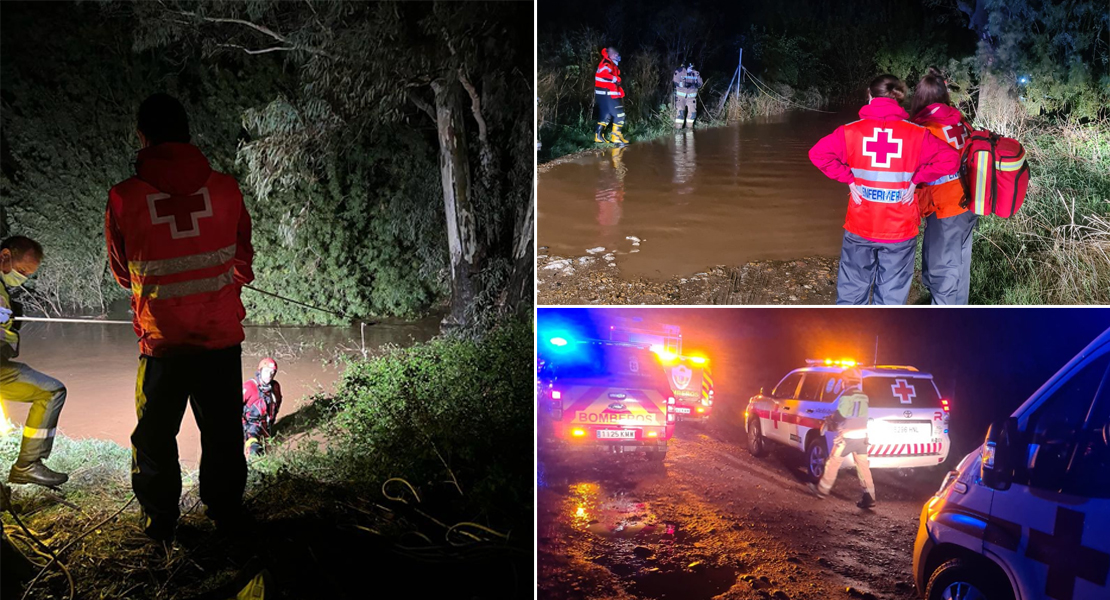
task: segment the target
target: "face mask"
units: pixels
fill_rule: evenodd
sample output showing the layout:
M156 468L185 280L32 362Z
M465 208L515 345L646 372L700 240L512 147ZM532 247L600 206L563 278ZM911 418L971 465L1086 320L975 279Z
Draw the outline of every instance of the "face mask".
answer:
M2 278L4 284L9 287L16 287L20 286L28 280L28 277L17 271L13 265L10 272L4 273L0 269L0 278Z

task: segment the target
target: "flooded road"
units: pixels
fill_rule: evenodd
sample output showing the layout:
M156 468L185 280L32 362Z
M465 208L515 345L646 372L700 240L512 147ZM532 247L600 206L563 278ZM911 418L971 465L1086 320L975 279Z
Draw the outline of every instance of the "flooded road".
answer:
M800 457L781 448L758 460L744 450L744 433L712 424L706 427L681 422L663 465L653 464L635 454L618 455L586 454L540 463L538 497L539 598L551 599L597 598L817 600L858 598L916 600L912 576L912 551L921 507L939 485L943 473L930 468L908 471L874 470L879 504L873 512L856 508L859 492L854 470L842 471L830 498L820 501L807 492Z
M59 430L67 436L109 439L125 447L130 447L129 437L135 425L135 386L138 362L137 339L130 325L100 324L38 323L30 322L23 325L20 360L64 382L68 390L67 402L60 416ZM332 390L340 370L331 360L338 352L359 353L362 342L360 327L348 328L326 327L247 327L243 351L243 380L253 377L259 360L264 356L274 356L279 366L277 380L281 383L284 399L280 418L296 411L311 394ZM365 327L365 346L371 352L385 344L404 346L429 339L438 333L441 315L434 315L415 322L388 320ZM178 440L181 461L186 468L195 468L200 462L199 434L190 409L184 418ZM5 409L13 423L22 424L31 405L19 403L5 403Z
M715 265L740 265L753 260L788 260L811 256L838 257L847 202L845 186L824 177L807 159L811 145L838 126L858 118L853 108L833 114L796 111L726 127L679 132L655 140L606 150L603 155L589 154L557 164L539 174L538 241L552 255L568 257L611 254L623 274L657 279L690 275Z

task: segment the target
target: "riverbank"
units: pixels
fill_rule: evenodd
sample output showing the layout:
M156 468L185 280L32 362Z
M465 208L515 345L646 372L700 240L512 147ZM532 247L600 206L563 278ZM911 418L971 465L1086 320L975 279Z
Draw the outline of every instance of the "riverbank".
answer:
M254 522L245 536L217 533L200 506L195 472L185 473L178 541L167 551L155 547L139 530L137 505L130 499L129 450L106 440L59 438L49 464L73 475L58 493L33 486L15 486L16 510L32 533L59 555L67 570L51 565L35 584L28 598L69 597L66 570L73 580L77 597L148 598L232 598L261 568L267 570L267 592L295 598L362 597L393 586L417 596L456 595L494 597L526 595L532 584L532 454L529 450L532 444L532 364L532 327L527 322L502 325L478 339L440 338L408 348L390 348L375 358L348 362L334 395L324 395L278 422L276 439L267 456L251 465L244 503ZM7 513L3 528L19 549L38 565L22 571L5 557L4 585L20 580L25 585L49 561ZM19 436L0 437L0 464L10 464L18 451Z
M614 260L589 255L573 258L543 255L541 250L537 265L537 280L539 305L835 305L838 259L816 256L780 261L753 261L737 266L717 265L685 277L676 276L661 280L623 275ZM919 283L919 268L908 300L911 304L927 302L928 295Z

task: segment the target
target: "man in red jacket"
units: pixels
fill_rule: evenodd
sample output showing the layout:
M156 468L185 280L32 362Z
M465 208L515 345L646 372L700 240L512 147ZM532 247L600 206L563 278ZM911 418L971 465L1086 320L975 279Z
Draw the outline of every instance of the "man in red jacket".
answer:
M277 366L275 359L266 357L260 361L255 377L245 382L243 386L243 433L245 450L249 456L254 457L264 453L264 441L272 436L277 417L282 401L281 384L276 380Z
M893 75L881 75L869 85L869 104L859 110L860 120L840 127L817 143L809 152L810 160L828 177L849 185L850 196L837 283L838 304L905 304L912 282L917 235L921 218L914 191L918 184L930 182L955 171L959 163L959 153L925 129L906 120L909 116L898 103L905 95L905 85Z
M618 65L621 59L620 55L616 48L610 47L601 50L602 57L595 75L595 100L598 117L598 125L595 132L595 143L606 143L604 132L611 120L613 128L608 141L620 145L628 144L628 140L620 133L625 121L625 111L623 105L624 90L621 84L620 71Z
M135 163L136 175L114 186L109 193L105 231L111 270L119 284L130 290L134 329L139 338L140 355L136 396L138 423L131 437L133 448L132 485L143 510L143 530L158 541L172 541L179 513L181 479L176 437L188 401L201 431L200 495L217 527L233 526L240 518L247 466L241 448L241 346L245 313L240 297L241 286L253 281L251 223L236 179L213 170L200 150L190 144L189 120L181 103L166 94L155 94L143 101L138 113L138 134L142 147Z

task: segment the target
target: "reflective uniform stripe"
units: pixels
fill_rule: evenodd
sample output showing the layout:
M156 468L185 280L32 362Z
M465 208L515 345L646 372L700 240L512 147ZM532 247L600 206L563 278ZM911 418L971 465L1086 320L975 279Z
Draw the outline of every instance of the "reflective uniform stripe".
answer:
M35 439L48 439L54 437L56 432L56 428L46 429L38 429L25 426L23 432L23 437Z
M697 93L696 91L690 92L675 91L678 96L687 97L696 97Z
M168 275L217 266L227 262L234 257L237 246L234 244L211 252L201 253L168 259L143 261L128 261L129 269L133 276L159 276Z
M616 83L617 81L615 78L609 79L601 77L595 76L595 80L598 81L608 83Z
M200 293L213 292L220 290L233 282L233 268L215 277L163 284L151 283L143 283L136 280L132 282L132 290L134 294L153 299L165 299L181 297Z
M858 168L852 168L853 175L862 179L879 182L890 182L895 183L910 182L913 176L913 172L887 171L881 171Z
M927 183L926 185L939 185L953 181L959 179L959 173L943 176L938 179Z
M621 92L612 91L596 90L595 88L595 94L600 95L604 95L615 96L619 94Z

